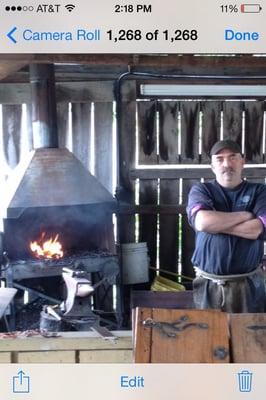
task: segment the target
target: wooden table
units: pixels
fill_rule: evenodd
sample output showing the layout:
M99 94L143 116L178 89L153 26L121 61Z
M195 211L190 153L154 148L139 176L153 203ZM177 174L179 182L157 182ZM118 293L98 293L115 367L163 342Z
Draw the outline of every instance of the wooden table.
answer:
M14 339L6 338L0 340L0 363L131 363L133 358L132 355L132 335L131 331L117 331L111 332L119 338L116 340L105 340L96 333L91 331L89 332L61 332L59 337L51 338L45 338L40 335L29 337L19 337Z

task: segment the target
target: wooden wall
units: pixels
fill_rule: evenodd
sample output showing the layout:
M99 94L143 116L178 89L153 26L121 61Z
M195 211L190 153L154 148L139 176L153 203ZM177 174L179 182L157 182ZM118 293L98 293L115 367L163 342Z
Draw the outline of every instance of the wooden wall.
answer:
M208 165L210 161L208 154L211 147L217 140L229 138L238 142L246 154L246 164L265 164L265 99L256 99L254 94L254 99L240 100L234 98L222 99L213 98L201 99L139 99L135 104L123 102L123 107L120 150L120 166L121 204L124 198L131 203L131 207L124 207L124 214L120 226L120 242L130 242L136 239L135 224L139 222L139 241L147 241L152 266L172 272L180 272L188 276L193 276L193 267L190 260L194 249L194 232L188 224L185 208L189 191L192 185L201 180L207 180L215 178ZM265 167L252 168L248 166L245 170L245 175L250 181L265 183ZM123 141L127 141L127 131L135 132L135 143L130 142L130 148L123 145ZM138 168L134 167L133 159L136 153ZM134 201L139 198L138 204Z
M76 155L80 160L99 180L109 191L113 191L112 167L114 162L112 149L114 125L112 82L106 82L104 86L100 83L94 82L89 85L77 83L73 85L69 83L57 85L57 108L59 143L59 147L66 147ZM0 89L0 104L2 104L2 130L0 127L0 160L2 180L13 169L28 151L32 149L33 142L32 137L30 92L29 84L1 84ZM17 91L13 90L17 85Z
M185 210L188 193L192 185L202 179L212 179L212 174L209 167L208 152L213 143L220 138L232 138L244 147L248 164L265 164L265 99L251 99L247 100L210 98L206 99L140 99L137 95L137 80L128 80L123 83L122 88L121 119L119 123L118 152L118 169L119 173L118 192L120 210L118 215L119 241L123 243L138 241L147 241L152 266L174 272L181 271L186 275L192 276L193 272L190 260L194 245L194 234L187 221ZM97 177L109 191L114 187L112 170L115 159L115 142L113 138L115 124L113 85L114 81L92 81L90 82L61 82L56 84L59 137L60 147L68 147ZM1 180L9 173L32 147L32 132L30 122L30 85L22 83L15 84L1 83L0 88L0 104L2 104L0 146ZM265 182L265 168L247 168L246 174L252 181Z

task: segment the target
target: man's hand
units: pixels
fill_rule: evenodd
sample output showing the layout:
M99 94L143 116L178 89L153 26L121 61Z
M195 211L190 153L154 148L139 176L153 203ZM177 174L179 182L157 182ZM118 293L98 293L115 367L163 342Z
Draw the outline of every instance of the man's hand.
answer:
M198 231L202 231L210 233L225 233L232 228L242 223L253 220L254 218L253 213L245 211L237 212L224 212L204 210L199 210L196 215L195 220L195 226Z
M260 219L256 218L253 219L234 226L231 228L223 231L222 233L233 235L248 239L255 240L256 240L263 231L264 227Z

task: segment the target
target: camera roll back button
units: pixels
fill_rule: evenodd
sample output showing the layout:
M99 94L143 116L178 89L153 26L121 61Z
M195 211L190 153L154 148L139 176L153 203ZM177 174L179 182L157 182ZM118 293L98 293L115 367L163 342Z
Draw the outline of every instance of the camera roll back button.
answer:
M142 376L129 376L125 375L120 377L120 387L123 388L135 388L133 389L140 388L144 388L144 377Z
M254 31L255 32L245 31L236 31L232 29L225 29L225 32L224 37L226 41L234 41L232 40L241 41L255 41L259 40L260 36L258 32Z
M101 37L101 33L100 29L96 29L89 31L88 31L84 29L78 29L77 32L76 37L77 41L83 40L90 41L99 41Z

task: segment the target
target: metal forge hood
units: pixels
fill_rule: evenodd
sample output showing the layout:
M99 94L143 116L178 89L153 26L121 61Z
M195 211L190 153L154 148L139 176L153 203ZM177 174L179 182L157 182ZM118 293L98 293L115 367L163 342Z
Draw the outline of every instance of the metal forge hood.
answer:
M50 64L32 64L30 68L30 82L32 98L32 114L33 144L34 150L14 170L8 181L7 186L0 196L0 210L4 218L18 218L23 214L24 210L46 208L51 208L79 206L98 206L113 211L116 201L103 185L93 176L73 154L66 149L58 149L58 140L55 83L54 66Z
M83 165L71 152L66 149L52 148L41 148L32 151L27 159L17 166L9 180L6 190L1 196L4 202L1 208L4 213L3 218L17 218L22 214L25 209L34 208L90 205L101 206L111 210L115 210L116 201L110 193Z

